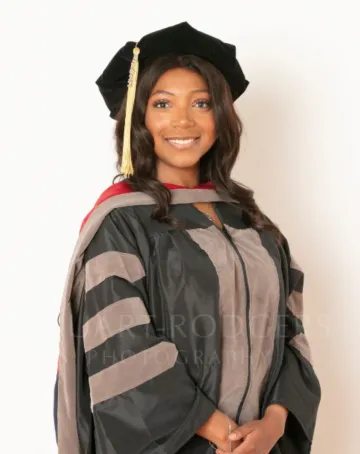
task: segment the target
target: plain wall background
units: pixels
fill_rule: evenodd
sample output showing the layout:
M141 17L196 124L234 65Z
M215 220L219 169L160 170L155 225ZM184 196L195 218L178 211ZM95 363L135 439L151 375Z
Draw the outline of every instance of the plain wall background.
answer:
M152 2L88 1L83 0L58 2L2 0L0 4L1 196L1 358L1 452L48 454L56 452L52 410L59 335L57 319L67 267L82 219L115 174L115 158L112 135L114 125L95 85L95 81L114 54L128 40L136 40L148 32L186 20L197 28L237 45L239 60L251 85L235 105L245 125L241 154L232 176L254 189L258 204L281 228L289 240L293 253L305 271L305 322L323 393L312 454L358 454L358 421L360 369L359 364L359 235L360 219L359 210L358 105L360 100L359 41L356 1L221 1Z

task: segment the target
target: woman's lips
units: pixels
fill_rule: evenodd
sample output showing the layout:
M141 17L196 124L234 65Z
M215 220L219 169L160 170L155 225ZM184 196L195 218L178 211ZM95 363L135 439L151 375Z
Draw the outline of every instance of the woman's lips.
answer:
M192 147L198 143L200 139L200 137L196 137L198 138L186 138L180 139L173 138L165 139L171 146L177 149L187 149Z

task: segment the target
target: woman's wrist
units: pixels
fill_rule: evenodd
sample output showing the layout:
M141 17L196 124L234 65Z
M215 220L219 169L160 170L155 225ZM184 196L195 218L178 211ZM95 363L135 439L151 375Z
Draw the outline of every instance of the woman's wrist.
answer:
M228 440L228 436L231 431L238 427L236 423L224 413L217 409L209 419L197 432L197 434L208 440L211 445L215 448L219 448L227 451L229 446L230 441Z
M218 427L218 431L215 431L214 434L215 438L209 442L215 448L219 448L225 451L231 452L235 446L235 442L228 439L229 435L234 429L239 426L230 418L227 415L223 414L223 421Z
M285 430L285 427L288 415L288 411L287 408L279 404L272 404L268 406L262 419L266 422L269 422L273 427L277 428L279 434L282 436Z

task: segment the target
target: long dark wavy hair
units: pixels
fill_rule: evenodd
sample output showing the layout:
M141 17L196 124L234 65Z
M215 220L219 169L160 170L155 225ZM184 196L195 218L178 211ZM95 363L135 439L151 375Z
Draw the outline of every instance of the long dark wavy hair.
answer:
M230 178L230 174L240 151L240 141L243 129L242 123L235 110L229 86L222 74L211 63L193 55L167 55L158 58L146 67L139 77L132 118L132 126L131 139L134 174L126 179L132 189L146 193L155 199L156 205L151 218L177 226L178 222L169 215L171 198L171 193L169 189L156 179L156 157L153 138L145 125L145 115L148 101L153 88L160 76L170 69L181 68L189 69L201 75L207 83L211 97L216 128L217 139L211 148L200 160L199 183L213 182L218 193L226 198L231 198L241 205L245 215L247 224L257 230L266 229L275 232L278 244L282 243L282 236L277 226L270 221L261 211L255 202L253 191ZM115 135L117 159L117 170L120 172L122 158L123 134L125 119L126 96L116 117ZM123 179L123 175L120 173L114 177L114 183L118 178Z

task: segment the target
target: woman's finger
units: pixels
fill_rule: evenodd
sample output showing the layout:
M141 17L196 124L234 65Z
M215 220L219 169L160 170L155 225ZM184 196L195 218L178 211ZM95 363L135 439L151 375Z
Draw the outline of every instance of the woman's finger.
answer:
M248 435L254 430L254 425L251 423L247 423L233 430L229 436L228 437L229 440L239 440L246 437Z

